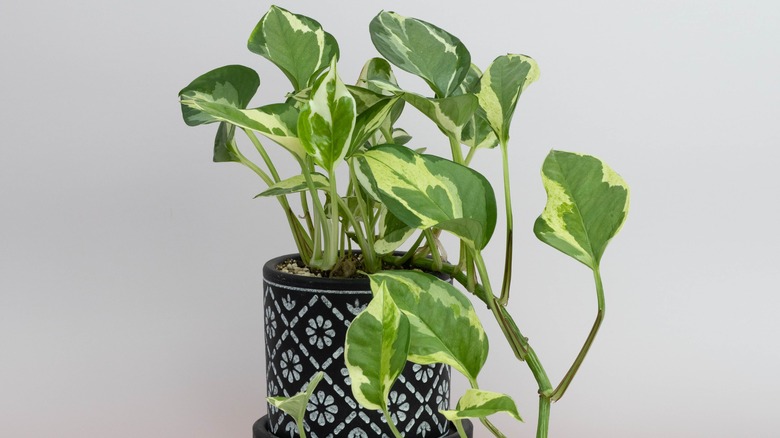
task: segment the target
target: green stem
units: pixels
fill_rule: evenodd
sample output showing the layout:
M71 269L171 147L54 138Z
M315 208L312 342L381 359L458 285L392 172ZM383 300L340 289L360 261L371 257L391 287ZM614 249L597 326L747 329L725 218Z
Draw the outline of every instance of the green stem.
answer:
M550 409L551 403L550 398L540 395L539 400L538 422L537 425L537 438L547 438L549 430Z
M508 302L511 284L513 252L513 219L511 195L510 188L509 173L508 150L506 142L502 142L501 146L503 167L503 179L505 200L506 220L506 228L507 226L506 238L504 268L504 273L500 298L500 303L505 306Z
M254 133L250 130L246 128L242 128L245 133L253 144L262 157L264 162L268 168L271 173L275 182L279 182L280 178L276 169L262 144Z
M455 138L450 136L449 138L453 161L459 164L464 164L464 160L463 158L461 146L459 140Z
M358 241L358 245L362 248L366 248L368 244L364 235L362 231L359 226L359 224L343 199L337 196L337 201L339 205L345 213L347 220L355 231L355 236ZM365 257L365 250L364 252L364 259Z
M313 220L314 230L314 243L312 252L312 256L308 265L322 269L326 269L322 257L322 241L323 237L327 245L330 240L329 236L329 229L322 224L327 218L326 214L318 193L311 176L311 167L307 159L301 165L302 172L306 181L315 208Z
M441 271L443 265L440 253L439 253L435 238L431 229L425 229L423 232L427 241L427 245L432 257L433 263L433 270L437 271Z
M358 203L358 207L363 218L365 243L360 245L362 250L363 258L366 268L369 273L373 273L381 269L381 264L378 259L374 250L374 228L372 219L366 201L362 195L362 190L354 170L353 162L348 163L350 179L354 193ZM360 233L358 223L352 223L353 228L356 230L356 234Z
M453 422L455 426L460 438L468 438L468 437L464 429L462 424L462 420L456 420Z
M475 147L470 147L464 163L467 166L469 166L477 150L477 148Z
M336 176L332 169L328 173L329 178L330 212L330 221L329 219L330 231L326 236L325 245L325 264L329 270L336 264L338 257L339 223L339 206L341 199L337 191Z
M403 438L403 437L394 424L392 420L392 418L387 409L388 408L384 408L383 411L384 416L387 421L387 423L395 437L398 438Z
M410 260L421 244L424 237L425 237L424 233L420 233L420 234L416 240L409 249L399 260L399 266L404 264Z
M596 286L598 305L598 310L596 319L588 336L584 344L574 362L564 377L551 396L552 401L557 401L562 397L579 369L587 354L599 330L605 314L605 303L603 287L600 274L599 267L597 266L593 269L594 279Z
M306 438L306 434L303 421L297 421L296 423L298 427L299 434L299 438Z

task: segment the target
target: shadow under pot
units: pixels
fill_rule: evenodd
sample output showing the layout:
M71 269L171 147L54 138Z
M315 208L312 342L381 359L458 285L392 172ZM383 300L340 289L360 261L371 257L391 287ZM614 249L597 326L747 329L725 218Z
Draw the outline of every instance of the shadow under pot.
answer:
M344 361L344 342L350 322L368 305L372 297L368 279L336 279L302 276L279 271L277 266L290 259L296 260L300 265L300 256L293 254L272 259L264 265L263 272L265 345L266 349L267 395L289 397L303 391L315 373L321 371L325 374L308 403L305 421L307 438L326 438L337 437L358 438L393 437L382 412L362 408L353 397L349 376ZM458 437L455 427L440 414L439 409L450 409L450 367L441 364L425 365L408 363L390 391L389 410L395 425L405 438L441 438ZM253 438L278 437L298 438L297 427L293 418L269 404L268 414L256 422L253 429ZM465 425L470 438L472 428L470 423Z

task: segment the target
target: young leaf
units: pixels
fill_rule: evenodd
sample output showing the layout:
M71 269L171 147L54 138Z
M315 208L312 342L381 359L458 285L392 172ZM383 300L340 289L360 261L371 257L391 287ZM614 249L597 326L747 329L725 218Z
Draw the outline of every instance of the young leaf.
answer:
M507 413L519 421L523 421L519 414L514 402L509 395L476 389L469 389L460 399L455 410L444 410L440 411L449 421L456 421L471 418L481 418L501 412Z
M214 145L213 162L240 162L240 160L234 152L236 150L235 135L235 125L224 122L220 122L215 139Z
M382 11L372 20L369 28L372 41L379 52L393 64L406 71L421 77L429 84L438 97L449 97L458 87L466 74L471 64L471 58L469 52L459 39L440 28L421 20L401 16L393 12Z
M406 364L410 332L409 322L394 303L386 288L380 288L374 293L374 297L365 310L354 319L347 332L345 348L345 361L352 382L351 384L354 397L361 405L369 409L379 409L386 410L389 391Z
M481 107L478 107L463 127L460 134L460 142L472 148L492 148L498 145L498 138L488 122L485 112ZM476 65L472 64L466 76L461 84L454 94L458 95L474 93L476 89L482 73Z
M329 172L333 171L335 164L343 159L346 155L351 143L352 136L356 121L356 113L355 100L337 74L335 60L329 71L319 79L313 88L310 99L304 106L298 120L298 133L304 148L317 164Z
M502 55L495 59L482 76L476 88L476 93L481 107L485 112L487 120L494 130L500 142L505 143L509 140L509 127L519 96L526 87L539 78L539 70L535 61L526 55Z
M379 58L372 58L364 64L364 66L360 73L357 85L363 87L376 93L388 95L389 92L376 86L372 81L380 81L389 83L398 86L398 83L389 63L385 59Z
M381 218L378 225L379 234L374 244L375 251L379 254L390 254L401 246L413 234L415 230L404 223L397 218L392 213L388 211Z
M250 36L248 43L249 50L266 58L279 67L289 79L296 92L311 85L315 77L328 66L334 58L338 58L339 47L333 36L323 30L318 22L308 17L292 13L277 6L271 6L270 10L262 17Z
M352 156L383 124L390 114L399 98L386 98L378 102L357 116L355 123L355 127L349 150L346 156Z
M411 227L419 229L434 227L450 231L478 250L484 248L492 235L496 222L496 209L494 193L488 181L476 171L448 160L430 155L418 154L404 147L395 145L383 145L371 149L357 156L356 173L361 184L368 193L380 199L396 217Z
M179 97L182 102L181 107L184 120L187 125L194 126L221 121L208 113L186 104L185 101L196 98L203 101L220 103L229 106L242 109L246 107L260 85L260 79L256 72L250 68L239 65L228 65L210 71L198 77L179 92Z
M386 287L397 306L408 317L411 327L411 340L408 359L419 364L444 363L453 367L470 379L476 379L488 356L488 339L471 302L454 286L429 274L412 271L384 271L370 276L372 291Z
M298 427L302 427L309 400L312 396L317 386L324 376L324 372L320 371L314 375L304 391L291 397L268 397L267 399L270 404L280 409L291 416L295 421Z
M297 175L278 182L270 186L265 190L254 197L280 196L305 191L309 189L304 175ZM329 187L329 181L324 175L314 172L311 175L315 188L321 190L327 190Z
M610 239L616 235L626 219L629 205L629 189L625 181L608 166L597 158L591 156L553 150L547 155L542 168L542 178L548 199L544 211L535 222L534 232L540 240L587 265L593 269L597 269L604 251Z

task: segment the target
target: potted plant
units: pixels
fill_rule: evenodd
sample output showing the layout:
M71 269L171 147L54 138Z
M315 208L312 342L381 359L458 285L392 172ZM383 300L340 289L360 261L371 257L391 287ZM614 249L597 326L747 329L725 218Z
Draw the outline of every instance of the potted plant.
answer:
M479 388L478 375L487 358L488 339L467 294L488 307L517 358L527 364L539 385L539 419L536 437L547 437L550 404L563 396L594 340L604 315L604 296L599 267L604 248L626 220L629 196L625 181L600 160L586 155L551 150L542 167L542 178L549 200L533 229L539 239L586 265L593 272L599 312L584 346L559 385L553 386L533 349L506 310L511 288L513 226L509 176L509 128L518 97L539 75L535 61L524 55L500 55L483 71L471 63L469 51L458 38L430 23L383 10L369 24L371 39L382 57L368 60L354 85L345 85L337 70L339 51L336 40L313 19L273 6L262 18L249 38L248 48L277 65L293 85L283 102L247 108L261 81L251 68L235 65L218 68L197 78L179 93L184 119L189 126L218 122L213 161L241 163L257 174L269 186L259 197L276 197L289 224L299 254L272 260L264 266L264 296L269 415L256 425L255 436L468 436L471 417L480 420L495 436L505 436L486 417L500 411L521 419L510 396ZM498 214L493 188L485 177L469 166L476 152L498 148L502 162L506 221L505 268L501 285L493 288L481 253L493 236ZM397 124L400 113L410 107L425 114L444 135L448 157L431 155ZM300 168L300 174L281 178L257 133L286 149ZM428 96L400 87L390 64L423 78L431 90ZM451 410L449 405L449 369L462 373L472 385ZM264 169L240 151L235 133L242 130L261 158ZM448 259L438 238L444 232L458 238L457 258ZM445 278L459 282L465 294Z

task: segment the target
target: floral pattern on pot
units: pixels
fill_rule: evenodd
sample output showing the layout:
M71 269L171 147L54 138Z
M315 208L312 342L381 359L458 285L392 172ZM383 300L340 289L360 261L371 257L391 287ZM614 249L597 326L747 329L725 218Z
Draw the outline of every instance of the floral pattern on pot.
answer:
M308 404L305 419L306 435L312 438L349 437L391 437L392 435L381 412L362 409L353 397L348 373L344 363L344 341L348 327L355 316L366 307L372 296L366 280L364 290L320 290L277 283L266 278L264 284L264 305L268 396L291 396L303 390L310 378L318 371L324 371L324 377ZM438 410L450 408L450 368L442 365L422 365L409 363L392 389L389 397L391 417L400 431L408 438L439 438L452 433L454 429ZM294 420L283 412L269 405L268 426L270 432L279 437L298 437Z

